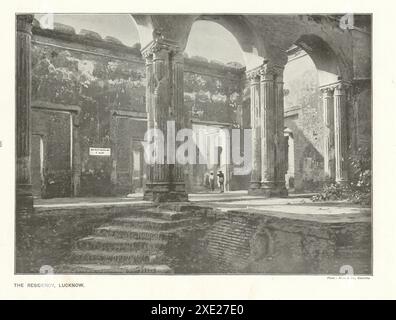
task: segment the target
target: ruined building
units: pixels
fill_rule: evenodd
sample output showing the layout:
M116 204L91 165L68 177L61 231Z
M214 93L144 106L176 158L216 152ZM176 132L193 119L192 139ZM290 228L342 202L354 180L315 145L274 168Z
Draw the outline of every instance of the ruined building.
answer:
M155 203L186 202L189 194L209 193L209 173L223 171L225 192L244 190L250 195L264 199L318 191L328 182L347 183L351 174L349 159L362 150L371 148L371 15L138 15L130 14L131 24L139 38L135 45L126 44L114 37L105 37L93 30L83 29L77 32L72 26L56 23L50 28L43 27L32 15L17 15L17 86L16 109L17 173L16 186L17 220L32 214L34 200L54 198L124 197L143 194L145 200ZM206 143L212 143L216 150L215 162L204 164L146 164L143 145L147 129L160 128L167 139L170 134L167 128L168 121L174 121L177 130L184 128L203 130ZM199 56L189 56L185 51L192 27L199 21L208 21L220 25L234 37L239 45L243 61L218 62ZM250 144L251 170L243 174L234 174L238 165L229 162L234 145L219 137L233 129L251 129ZM209 157L206 148L200 148L195 157ZM255 232L247 227L247 238ZM244 239L246 253L250 250Z
M32 29L32 165L32 183L34 196L47 198L56 197L125 195L142 190L147 178L145 174L142 143L147 126L146 91L146 60L141 53L141 43L130 48L111 36L104 39L96 32L84 30L77 35L71 26L56 24L54 29L42 29L36 20ZM281 181L286 174L286 187L292 192L316 191L329 178L336 178L336 150L343 158L370 142L370 61L365 52L359 51L359 45L370 45L366 38L370 27L363 19L361 28L346 31L334 26L335 21L320 21L321 25L338 30L326 42L319 34L302 34L289 47L273 66L256 67L253 71L237 63L225 64L203 58L184 55L183 78L183 113L189 126L206 128L215 135L221 129L262 127L253 121L256 114L249 111L255 105L258 92L266 83L264 72L271 72L278 78L280 99L284 101L283 114L278 131L284 154L278 159L282 164L274 165ZM229 166L222 164L222 154L231 154L231 150L220 143L218 168L197 164L185 169L187 192L196 192L204 189L204 174L211 170L221 168L226 172L226 190L245 190L249 188L250 175L233 176ZM338 98L344 105L340 111L343 123L334 123L334 105ZM312 18L294 17L288 24L319 24ZM256 151L253 175L260 175L262 165L260 150ZM108 156L96 156L89 153L90 148L110 148ZM339 159L337 173L339 180L349 178ZM248 24L231 17L232 23L247 32ZM335 49L330 44L339 39L344 38L349 47L347 52L338 41ZM344 141L333 140L338 129L345 130L340 135ZM243 38L243 45L250 40L249 46L258 45L251 39ZM294 38L290 35L282 35L285 43ZM252 183L251 190L258 189ZM336 50L344 51L340 56ZM260 144L261 138L254 136Z

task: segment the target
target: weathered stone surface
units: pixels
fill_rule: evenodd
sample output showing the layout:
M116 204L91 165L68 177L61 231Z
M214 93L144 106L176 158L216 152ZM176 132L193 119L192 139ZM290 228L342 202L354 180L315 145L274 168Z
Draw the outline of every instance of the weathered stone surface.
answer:
M202 62L207 63L209 62L207 58L200 56L199 56L193 55L195 56L191 56L190 59L191 59Z
M36 208L34 217L30 220L28 232L33 249L26 255L24 264L18 264L18 272L22 272L21 265L27 273L37 273L42 265L52 265L61 273L85 273L74 265L87 265L89 270L103 268L102 273L112 273L125 268L125 273L140 273L141 269L130 269L128 265L149 266L155 274L157 265L166 265L176 273L207 273L320 274L339 274L342 265L352 265L356 274L371 274L371 226L368 208L350 208L328 203L325 212L323 206L299 205L298 201L293 205L283 205L280 210L278 205L254 206L255 209L243 209L243 205L230 201L207 205L207 200L200 203L170 203L158 205L129 202L103 205L94 200L90 205L73 201L74 205L60 207L52 206L53 200L45 200L41 206ZM278 199L275 203L286 203L286 200ZM258 198L254 201L269 201Z
M99 33L90 30L82 29L81 29L79 33L79 35L83 36L90 39L101 40L102 40L102 38Z
M369 223L347 223L323 224L315 222L301 221L285 218L271 217L264 215L247 216L246 212L242 215L232 212L227 217L216 220L208 230L205 240L206 249L209 253L211 263L218 268L217 272L258 273L277 273L297 274L301 273L320 274L337 274L342 266L348 264L352 265L356 274L371 274L371 266L370 246L371 242L371 228ZM346 258L343 250L349 250L350 258ZM348 239L341 238L341 234L349 234Z
M75 137L79 143L81 168L79 196L94 195L106 195L131 192L132 188L128 186L125 177L118 173L127 165L129 144L126 138L128 135L137 138L137 143L142 140L146 127L145 121L134 121L132 113L129 120L125 118L126 112L145 112L145 73L143 59L133 51L119 51L120 47L108 47L107 41L98 40L94 43L96 47L85 47L84 52L80 52L81 44L78 36L68 38L68 44L64 43L56 31L35 29L36 38L49 45L34 44L32 57L33 61L33 99L52 102L58 104L82 106L78 121L78 137ZM239 85L240 73L230 67L211 70L211 64L188 60L184 83L185 93L184 105L196 111L202 111L201 119L212 119L216 117L223 122L236 122L238 102L235 97L239 95ZM47 134L51 123L56 123L55 118L42 117L42 112L34 111L34 127L43 134ZM114 156L107 158L93 158L88 155L89 147L109 147L119 152L119 157L113 152ZM51 188L62 185L68 186L68 177L64 174L68 169L66 163L54 172L55 178ZM67 195L68 191L62 187L65 192L47 194L47 197ZM109 119L114 110L124 110L121 116L116 115ZM52 47L51 44L76 48L72 50ZM202 76L197 73L201 70L209 74ZM59 128L68 125L66 121L61 123ZM193 97L194 104L189 101L188 96ZM185 200L185 198L175 197L177 201ZM60 140L66 135L57 135ZM196 83L202 83L201 87L196 87ZM49 180L45 176L45 185ZM55 149L48 145L49 149ZM224 72L234 72L229 74Z
M122 41L117 38L110 36L106 36L104 39L104 40L109 42L114 43L121 45L123 45Z
M55 22L57 23L54 23L54 30L58 32L72 35L76 34L75 29L71 26L65 24L59 23Z
M234 68L240 69L244 68L244 66L238 62L232 62L234 61L226 63L226 65Z

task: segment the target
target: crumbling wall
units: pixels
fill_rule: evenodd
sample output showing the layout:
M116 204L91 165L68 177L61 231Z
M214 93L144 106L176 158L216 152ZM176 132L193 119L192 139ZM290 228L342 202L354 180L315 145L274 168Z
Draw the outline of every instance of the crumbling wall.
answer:
M143 140L146 129L145 122L113 117L114 110L137 112L144 115L146 111L145 100L145 63L140 53L140 46L128 47L113 38L102 39L96 32L83 30L77 35L72 27L55 23L54 30L41 29L36 23L33 29L32 58L32 101L38 100L66 105L73 105L81 107L81 112L78 116L78 126L81 163L80 196L100 196L116 194L121 187L113 184L112 173L116 167L127 172L131 144L124 137L138 142ZM226 65L216 62L203 61L196 57L190 58L186 57L185 78L185 107L188 114L200 120L215 120L219 122L229 122L238 127L242 121L240 77L243 73L243 66ZM89 155L89 147L112 148L110 157L97 157ZM47 126L48 118L44 117L37 117L33 123L33 130L42 126ZM57 184L70 185L71 175L67 174L57 178ZM70 196L70 192L47 193L49 197ZM68 125L64 121L61 126ZM125 119L129 123L124 125Z
M198 237L189 240L183 244L192 248L191 252L194 256L195 261L205 261L206 268L202 268L198 273L237 273L292 274L340 274L340 270L346 266L351 266L355 274L371 274L371 226L369 222L356 221L332 223L322 222L318 219L299 219L262 213L258 214L246 212L231 212L212 214L206 218L205 233L197 232ZM188 268L188 264L183 267ZM188 273L187 269L183 272Z

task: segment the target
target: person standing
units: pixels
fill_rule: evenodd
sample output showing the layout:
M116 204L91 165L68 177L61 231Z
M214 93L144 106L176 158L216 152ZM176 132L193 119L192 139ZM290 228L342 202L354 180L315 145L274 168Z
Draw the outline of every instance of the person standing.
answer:
M217 175L219 179L220 191L222 194L224 191L224 175L221 170L220 170L218 174Z
M209 182L211 191L214 191L215 187L214 175L213 172L211 172L209 178Z
M204 175L204 184L205 188L209 189L210 187L209 173L206 172Z

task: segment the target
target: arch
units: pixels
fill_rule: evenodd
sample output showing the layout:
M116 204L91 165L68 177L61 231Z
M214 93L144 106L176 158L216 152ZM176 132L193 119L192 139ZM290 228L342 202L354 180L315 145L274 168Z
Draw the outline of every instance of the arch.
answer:
M131 21L133 22L135 26L138 31L138 35L141 46L142 49L146 47L154 38L154 29L152 20L150 15L138 15L130 14Z
M211 21L199 20L194 22L191 28L188 39L185 51L190 57L204 61L210 62L209 61L222 63L226 64L232 62L240 63L239 67L245 66L245 61L242 49L234 35L220 24Z
M142 48L145 48L149 43L157 38L162 37L177 42L183 51L186 46L192 26L195 21L202 20L211 21L220 24L234 36L242 49L245 65L247 70L253 69L263 64L264 58L268 58L268 53L261 38L257 33L254 27L244 15L210 15L206 14L202 15L154 15L130 14L131 18L137 27Z
M295 41L295 45L300 47L310 56L316 67L318 71L319 86L323 86L329 84L334 83L342 79L348 81L349 77L347 70L343 69L343 64L331 46L321 37L315 34L303 34Z
M247 70L253 69L261 65L262 65L264 58L267 57L267 53L263 43L257 34L255 29L245 17L241 15L199 15L201 16L196 16L191 25L196 21L202 20L216 23L222 26L234 36L238 43L242 51L245 64Z

